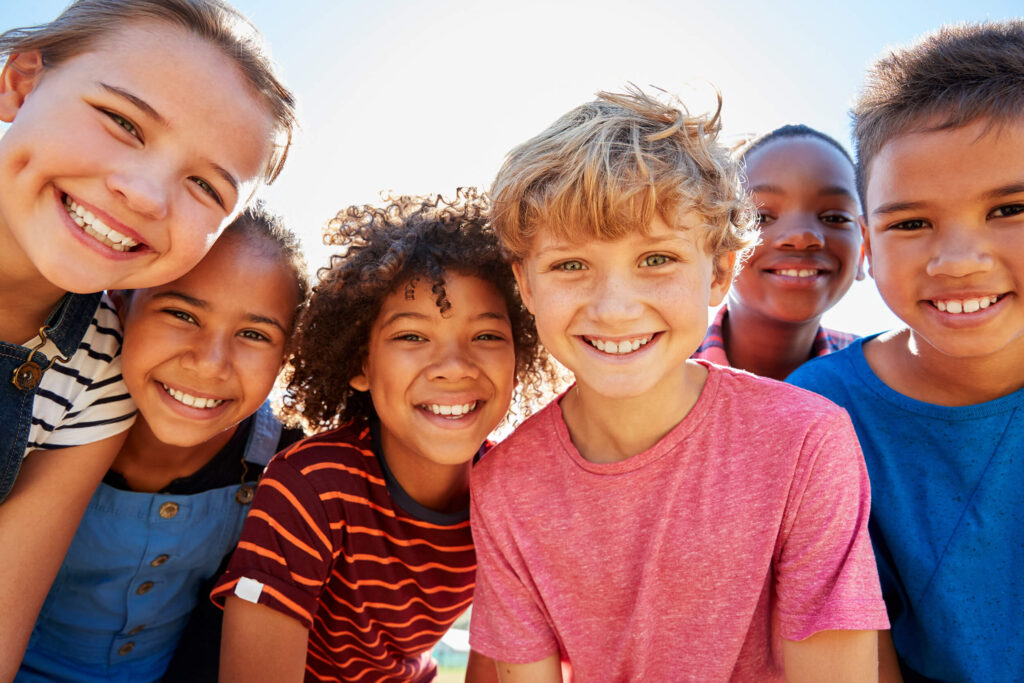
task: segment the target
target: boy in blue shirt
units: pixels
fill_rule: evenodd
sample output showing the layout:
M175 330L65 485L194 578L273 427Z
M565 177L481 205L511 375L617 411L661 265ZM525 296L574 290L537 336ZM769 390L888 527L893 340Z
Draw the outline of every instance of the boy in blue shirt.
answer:
M1024 21L1013 21L944 28L914 45L894 52L877 63L853 112L858 161L858 182L863 204L862 229L871 272L886 303L908 325L904 328L856 342L845 350L802 366L789 378L792 383L819 392L847 409L860 438L872 485L871 532L900 668L905 681L1018 681L1024 670L1024 517L1020 512L1024 467L1024 37ZM896 659L882 662L882 673L895 675ZM879 653L893 652L885 641Z

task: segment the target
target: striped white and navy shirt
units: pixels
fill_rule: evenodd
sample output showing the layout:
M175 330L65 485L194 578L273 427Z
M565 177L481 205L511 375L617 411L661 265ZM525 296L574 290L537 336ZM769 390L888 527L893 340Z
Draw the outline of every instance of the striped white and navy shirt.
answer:
M68 363L55 362L43 375L34 400L32 421L25 454L36 449L53 450L92 443L109 437L128 429L134 421L136 408L123 382L120 358L122 339L120 322L111 301L104 295L82 340ZM39 350L51 358L61 355L56 346L50 341ZM31 349L40 342L37 337L24 345Z

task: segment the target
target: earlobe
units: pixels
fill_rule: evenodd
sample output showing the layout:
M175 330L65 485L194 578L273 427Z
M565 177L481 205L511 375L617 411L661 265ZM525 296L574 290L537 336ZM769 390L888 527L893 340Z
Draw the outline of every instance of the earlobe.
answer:
M368 379L365 373L361 373L349 379L349 385L357 391L364 392L369 391L369 384Z
M526 273L523 260L518 259L512 263L512 268L519 292L524 305L531 314L535 314L533 303L532 291L529 284L529 279Z
M728 252L718 256L715 260L715 270L712 281L708 307L714 307L722 303L731 287L735 274L735 268L737 255L736 252Z
M0 120L9 123L13 121L29 93L34 89L39 82L44 70L41 53L37 50L27 52L12 54L7 60L0 72Z

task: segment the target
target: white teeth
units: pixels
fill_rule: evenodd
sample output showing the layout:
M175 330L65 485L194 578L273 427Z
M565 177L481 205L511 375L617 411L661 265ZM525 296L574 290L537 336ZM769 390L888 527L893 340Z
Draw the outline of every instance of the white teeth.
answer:
M820 271L815 269L783 269L783 270L774 271L780 275L794 277L812 277L818 275Z
M69 196L65 195L64 204L72 220L88 234L105 245L119 251L127 251L140 244L134 240L109 227L90 212L72 200Z
M605 341L600 339L584 338L587 342L599 350L606 353L618 355L629 353L637 350L649 342L653 338L650 336L645 336L619 342L611 341Z
M216 407L224 403L224 399L218 399L197 397L169 387L161 383L161 385L167 394L176 400L187 406L202 409L207 409Z
M424 404L423 407L434 414L456 419L461 417L475 410L477 406L477 402L475 401L470 403L458 405L436 404Z
M990 296L958 300L935 300L931 303L940 311L955 314L965 314L972 313L990 306L998 301L998 295L992 295Z

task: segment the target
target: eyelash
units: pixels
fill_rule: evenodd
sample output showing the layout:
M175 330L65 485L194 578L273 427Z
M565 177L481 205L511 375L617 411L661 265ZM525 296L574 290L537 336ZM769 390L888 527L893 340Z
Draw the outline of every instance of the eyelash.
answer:
M191 177L190 179L204 192L213 198L218 205L223 207L223 202L220 196L207 181L198 177Z
M108 117L127 133L141 142L143 140L140 132L135 124L125 117L112 111L104 109L99 110Z
M1010 204L995 208L990 214L990 217L999 218L1007 218L1024 214L1024 204ZM1001 215L994 215L998 212L1005 212L1010 211Z
M928 225L926 221L922 219L911 219L895 223L888 227L887 230L898 231L904 231L908 232L915 231L925 228Z
M190 324L195 325L199 324L198 320L193 316L187 312L175 309L163 309L163 312L177 319ZM250 330L244 330L238 334L246 339L259 342L270 342L271 340L268 336L257 330L248 329Z
M567 260L553 265L551 270L558 270L564 272L577 272L586 269L583 263L578 260ZM574 265L579 267L569 267Z
M676 259L666 254L662 254L652 254L644 257L640 262L641 267L658 267L675 261ZM661 262L653 264L647 262L653 259L663 259Z

